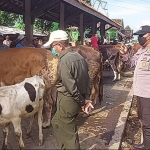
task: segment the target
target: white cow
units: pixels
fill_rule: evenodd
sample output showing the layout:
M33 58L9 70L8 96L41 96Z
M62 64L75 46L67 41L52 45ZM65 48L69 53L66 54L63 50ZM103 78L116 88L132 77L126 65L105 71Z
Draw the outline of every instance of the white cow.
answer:
M8 126L11 122L13 124L16 135L19 139L19 144L20 148L24 148L24 143L22 137L21 122L21 118L24 117L31 117L35 115L38 111L38 115L39 135L39 145L42 145L43 143L42 123L43 119L42 115L43 105L43 97L45 86L44 82L43 81L40 77L35 75L36 76L30 77L32 78L27 78L22 82L18 84L12 85L10 86L0 87L0 123L4 128L3 127L4 138L3 147L1 148L7 149L8 131Z

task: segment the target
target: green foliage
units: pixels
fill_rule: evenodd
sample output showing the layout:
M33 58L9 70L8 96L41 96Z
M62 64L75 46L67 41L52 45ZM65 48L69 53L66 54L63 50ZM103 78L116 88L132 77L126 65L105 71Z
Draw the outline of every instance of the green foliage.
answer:
M23 21L23 16L19 15L18 16L17 20L16 18L16 23L14 27L17 28L22 29L20 30L25 30L25 25Z
M0 11L0 19L1 17L0 25L7 26L14 26L17 19L19 15L11 13L3 12L5 11Z
M126 25L125 30L131 30L130 26L127 26Z
M82 0L84 1L90 5L91 5L91 0Z
M16 14L12 13L4 12L5 11L0 11L0 19L1 17L0 25L5 26L13 26L22 30L25 30L25 25L23 21L23 16L21 15ZM45 20L37 19L39 18L35 19L34 25L34 29L35 29L44 33L44 32L48 32L49 33L51 31L57 30L59 25L59 24L55 22L50 22Z
M55 25L55 23L52 23L48 21L39 19L35 19L34 28L35 29L36 29L42 32L42 33L47 32L53 31L55 27L56 28L57 28ZM56 29L56 30L57 30L58 29Z

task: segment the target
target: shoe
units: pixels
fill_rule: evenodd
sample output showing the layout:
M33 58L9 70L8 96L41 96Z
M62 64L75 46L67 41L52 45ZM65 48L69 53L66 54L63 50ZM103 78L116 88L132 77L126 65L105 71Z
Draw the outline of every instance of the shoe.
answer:
M141 144L133 144L133 147L138 150L145 150L145 147L143 143Z

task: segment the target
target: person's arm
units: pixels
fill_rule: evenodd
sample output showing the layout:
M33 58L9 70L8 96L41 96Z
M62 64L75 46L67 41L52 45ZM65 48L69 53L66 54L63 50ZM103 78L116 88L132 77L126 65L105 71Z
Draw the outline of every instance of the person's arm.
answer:
M80 93L77 87L76 82L71 73L71 68L69 68L65 62L61 62L61 66L60 64L61 70L61 74L62 82L66 89L71 95L74 99L74 100L78 102L80 106L84 106L85 104L85 100ZM75 71L79 71L77 70L75 69Z

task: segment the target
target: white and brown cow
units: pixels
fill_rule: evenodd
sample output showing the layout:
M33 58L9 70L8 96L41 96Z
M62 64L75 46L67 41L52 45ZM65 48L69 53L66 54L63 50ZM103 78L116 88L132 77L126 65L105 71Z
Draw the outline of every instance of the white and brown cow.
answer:
M38 76L34 76L30 78L26 78L23 82L13 85L9 86L0 87L0 125L3 126L3 130L4 138L3 147L1 148L5 149L7 148L8 134L8 126L11 122L13 124L16 136L18 136L19 140L19 144L20 148L24 148L24 143L22 137L21 122L21 118L26 117L31 117L35 115L38 111L38 116L39 136L39 145L42 145L43 143L42 123L43 119L42 115L43 105L43 98L45 87L45 85L43 79Z

